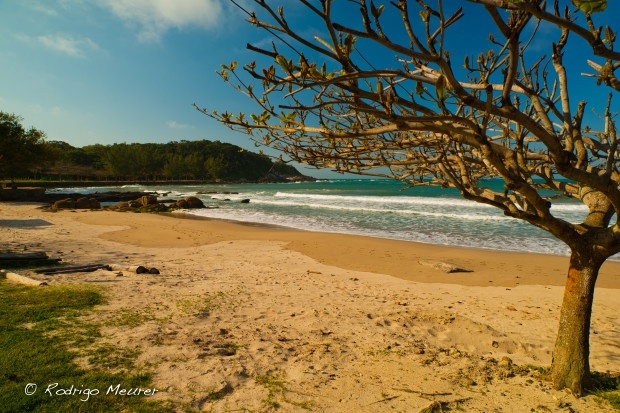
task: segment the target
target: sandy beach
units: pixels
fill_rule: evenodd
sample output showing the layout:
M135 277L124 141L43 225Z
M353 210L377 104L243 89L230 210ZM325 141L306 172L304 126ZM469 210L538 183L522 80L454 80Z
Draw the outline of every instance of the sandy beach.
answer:
M609 412L610 407L593 395L578 399L566 392L553 390L536 372L527 372L523 366L549 366L555 338L568 257L453 248L354 236L296 231L202 219L104 211L44 211L36 204L0 203L0 249L45 251L72 264L117 264L121 270L46 276L25 272L29 276L52 284L89 283L104 286L108 302L90 316L100 321L131 317L135 323L106 323L101 340L118 347L140 350L136 364L154 372L154 386L159 390L153 398L183 403L199 411L419 412L434 405L449 411L484 412ZM620 262L607 262L600 273L593 311L590 360L593 371L620 372L620 299ZM422 261L442 261L470 271L446 273L425 265ZM138 265L157 268L161 274L137 274L131 269Z

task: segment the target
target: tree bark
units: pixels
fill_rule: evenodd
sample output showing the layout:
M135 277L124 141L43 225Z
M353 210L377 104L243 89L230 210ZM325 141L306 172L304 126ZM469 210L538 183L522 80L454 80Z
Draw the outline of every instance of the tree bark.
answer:
M589 339L592 307L595 284L602 261L594 259L593 255L586 252L572 250L569 269L565 287L558 332L553 355L551 368L553 385L556 390L568 388L577 396L583 395L584 389L588 386L590 379L589 350Z

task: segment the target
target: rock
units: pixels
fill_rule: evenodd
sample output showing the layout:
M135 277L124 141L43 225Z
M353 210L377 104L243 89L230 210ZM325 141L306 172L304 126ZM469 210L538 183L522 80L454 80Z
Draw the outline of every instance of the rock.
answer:
M135 201L139 203L140 203L141 206L146 206L150 205L157 204L157 197L153 195L145 195Z
M424 408L419 411L418 413L439 413L443 411L441 403L437 401L433 401L433 402Z
M138 274L149 273L149 270L143 266L138 266L135 271L137 275Z
M503 357L502 357L498 364L499 368L500 367L510 368L512 366L513 362L509 357L505 356Z
M171 206L173 207L181 209L187 209L189 208L188 204L186 200L182 199L183 200L179 200L174 204Z
M66 198L61 200L55 201L52 205L51 210L69 209L100 209L101 207L99 201L94 198L86 197L80 197L76 200L70 198Z
M198 198L193 196L191 196L184 199L176 201L175 203L171 205L172 208L187 209L194 209L205 208L205 206L203 202Z
M193 196L190 196L185 199L188 205L188 208L194 209L201 208L205 208L205 206L203 202L198 198Z
M156 268L152 268L147 272L150 274L160 274L160 271Z
M243 199L239 202L244 203L250 203L250 199Z
M76 200L75 204L75 208L80 209L100 209L101 207L100 202L93 198L83 197L81 197Z
M70 198L66 198L66 199L56 201L52 206L53 211L54 210L65 209L74 209L75 207L75 202L74 200Z
M473 270L466 269L450 263L441 261L429 260L419 260L419 264L433 268L433 269L442 271L446 273L467 272L473 272Z
M464 376L465 377L460 377L457 382L461 387L463 387L467 388L473 386L474 386L477 384L472 378Z
M144 206L140 207L139 210L141 212L148 212L152 213L159 212L169 212L170 208L164 204L156 203L155 204L151 204Z

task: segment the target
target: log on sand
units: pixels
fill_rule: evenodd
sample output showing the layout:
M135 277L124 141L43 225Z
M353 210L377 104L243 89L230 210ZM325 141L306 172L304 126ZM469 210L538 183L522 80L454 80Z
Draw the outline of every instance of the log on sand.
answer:
M0 270L0 277L5 277L9 281L31 286L46 286L49 285L45 282L33 279L16 273L9 272L3 271L5 270Z

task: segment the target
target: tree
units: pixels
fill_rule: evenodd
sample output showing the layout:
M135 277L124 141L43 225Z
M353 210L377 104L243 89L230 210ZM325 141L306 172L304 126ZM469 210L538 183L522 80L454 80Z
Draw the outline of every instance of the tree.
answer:
M315 20L297 28L282 7L271 6L267 0L254 0L258 11L248 11L232 0L248 17L248 22L274 36L270 50L248 45L259 60L240 66L235 62L222 66L221 77L248 96L259 108L251 115L197 109L233 129L250 135L257 144L277 148L292 160L341 172L386 176L415 185L438 185L457 188L464 198L494 206L509 215L547 231L568 245L571 251L559 326L551 367L554 388L569 388L580 396L589 383L589 331L594 289L601 264L620 250L620 201L619 144L612 112L612 99L620 86L614 72L620 65L620 53L614 50L616 34L610 26L599 27L594 20L608 18L605 0L544 1L540 0L471 0L460 2L394 0L390 2L366 1L299 0L296 15L312 16ZM581 223L570 223L555 216L549 191L581 201L589 210ZM609 89L599 117L588 117L585 100L576 103L577 89L587 81L590 92L595 84ZM504 180L504 191L495 192L483 183L491 178ZM492 27L486 41L474 40L481 27ZM307 38L308 27L322 27L320 35ZM473 38L466 46L458 45L457 38ZM543 44L545 56L532 51ZM585 125L589 118L601 131ZM589 66L590 74L585 77L580 73Z
M26 130L22 124L23 119L17 115L0 112L0 177L8 177L12 178L28 174L31 169L36 168L43 162L45 157L44 142L45 134L37 129L33 128Z

